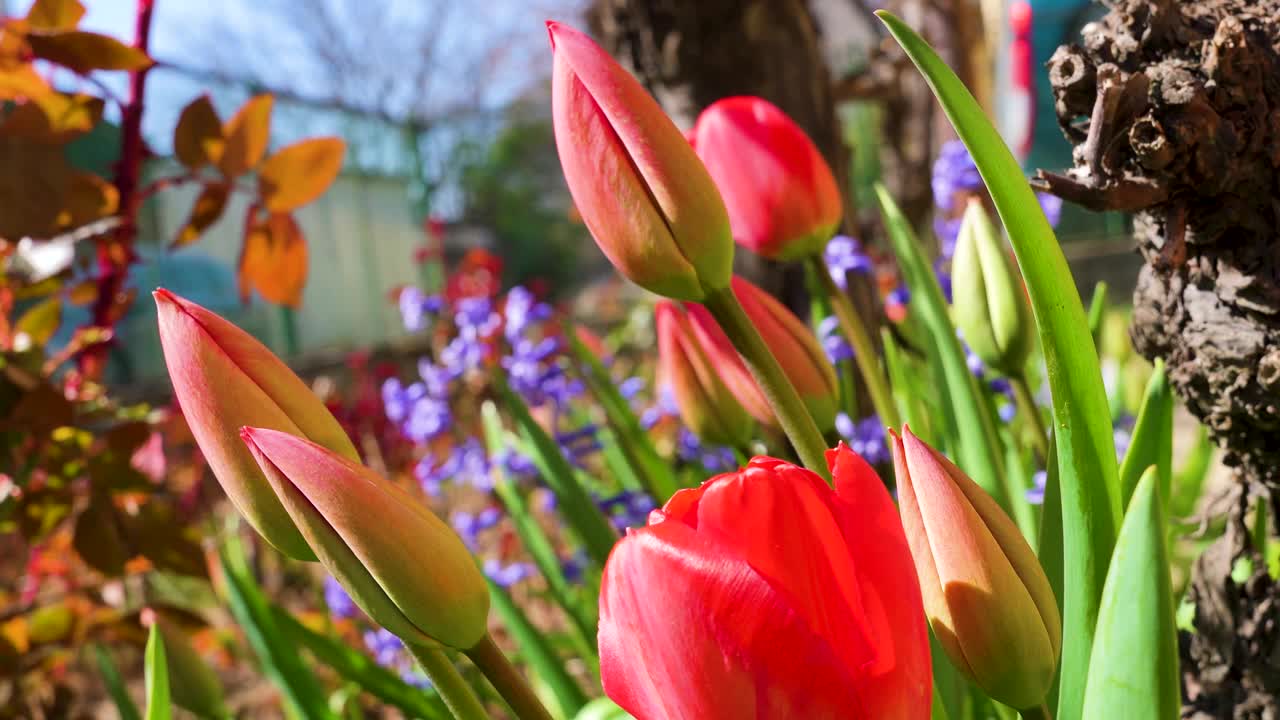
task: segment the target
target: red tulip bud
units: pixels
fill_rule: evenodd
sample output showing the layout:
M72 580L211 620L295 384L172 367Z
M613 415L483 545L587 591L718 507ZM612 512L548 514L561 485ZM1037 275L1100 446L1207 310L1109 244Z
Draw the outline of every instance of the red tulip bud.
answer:
M242 438L285 508L322 563L361 608L378 623L404 640L467 649L475 646L486 634L489 597L487 585L473 557L456 533L415 498L366 467L291 434L258 428L243 428Z
M1061 646L1061 620L1052 589L1036 557L1014 523L984 491L951 462L904 428L902 438L894 436L894 455L902 519L924 597L924 604L935 635L953 663L994 699L1020 710L1040 705L1051 686Z
M648 526L630 533L613 549L602 578L599 640L602 682L607 695L639 720L777 718L864 720L928 720L931 709L931 674L927 630L906 540L891 499L874 470L844 446L827 454L834 478L834 490L812 472L773 458L757 457L744 470L715 477L697 489L678 491L662 510L652 513Z
M747 280L734 276L732 288L743 309L775 356L821 430L833 428L837 407L838 386L835 371L813 332L781 302ZM772 409L744 362L709 311L699 305L688 303L687 307L698 340L706 350L720 377L751 415L761 423L774 427L779 426Z
M731 97L714 102L701 113L694 129L694 145L720 191L729 213L734 240L758 254L772 259L789 260L819 252L836 231L843 213L841 196L832 171L809 137L780 109L759 97Z
M239 428L248 425L271 428L303 436L349 458L358 460L358 454L345 431L310 388L264 345L239 328L197 304L159 288L154 294L158 316L159 334L174 393L196 441L222 487L241 514L269 542L287 555L298 559L312 560L316 558L297 530L239 437Z
M658 339L659 367L658 372L660 383L671 390L683 421L698 437L709 442L741 447L750 441L753 428L752 420L719 375L719 369L714 366L694 336L688 317L678 304L661 300L655 307L655 322Z
M731 272L733 245L727 214L713 181L684 137L640 84L587 36L563 24L548 22L554 56L552 113L557 147L564 175L577 209L603 252L621 273L635 283L657 294L683 300L700 300L709 291L727 288Z

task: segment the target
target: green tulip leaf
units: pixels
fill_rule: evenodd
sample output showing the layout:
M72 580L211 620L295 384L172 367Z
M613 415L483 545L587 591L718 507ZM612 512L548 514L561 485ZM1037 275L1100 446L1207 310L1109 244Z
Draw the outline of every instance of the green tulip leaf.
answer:
M141 720L141 716L130 696L118 669L108 651L101 645L94 644L93 652L101 675L121 720Z
M518 646L519 656L549 688L563 716L574 717L587 702L587 697L575 680L566 670L564 660L557 654L539 629L531 623L518 603L513 600L506 590L494 583L489 583L492 607Z
M1172 479L1172 446L1174 399L1163 362L1158 359L1145 391L1144 396L1133 430L1129 448L1120 467L1120 482L1123 503L1127 506L1142 473L1150 466L1156 466L1160 484L1161 498L1170 498Z
M330 720L335 717L325 704L319 681L301 659L296 646L277 624L271 612L269 603L250 572L247 558L238 536L232 531L219 549L219 559L225 582L226 599L233 616L245 634L265 673L279 689L294 713L301 717Z
M1177 632L1168 558L1165 522L1158 475L1154 467L1146 469L1134 492L1119 535L1104 588L1083 703L1083 718L1115 717L1130 720L1175 720L1180 714Z
M169 720L172 716L168 670L164 642L158 627L152 624L144 655L145 692L146 700L146 720Z
M1006 490L1003 457L989 405L981 395L976 380L967 365L964 352L948 314L942 290L909 223L884 187L877 184L876 191L887 233L912 299L912 310L920 319L929 334L945 382L947 395L958 431L958 445L955 449L956 463L1008 511L1010 499Z
M501 402L514 421L532 461L556 497L561 512L569 528L577 535L588 555L599 567L603 567L618 536L605 515L594 502L585 488L578 482L573 468L563 454L559 445L533 417L527 405L509 386L503 376L495 374L494 385Z
M931 47L900 19L884 11L876 12L925 77L951 123L973 157L1007 231L1029 293L1040 336L1053 397L1053 418L1058 447L1063 529L1064 577L1071 579L1064 589L1064 628L1058 720L1081 720L1081 705L1100 599L1121 513L1117 465L1109 411L1097 354L1083 307L1064 256L1020 166L968 90Z

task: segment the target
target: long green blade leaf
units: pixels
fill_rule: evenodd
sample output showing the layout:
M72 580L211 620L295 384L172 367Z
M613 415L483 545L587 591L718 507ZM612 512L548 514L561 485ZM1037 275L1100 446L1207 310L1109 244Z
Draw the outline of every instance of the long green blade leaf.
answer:
M378 699L403 711L407 716L424 720L451 720L452 716L438 695L424 692L407 684L394 672L377 664L373 659L336 638L316 632L305 626L283 608L271 604L270 610L274 621L290 640L309 651L315 660L326 665L344 678Z
M958 134L971 153L1006 228L1027 285L1044 352L1053 399L1053 415L1058 444L1064 539L1064 576L1072 580L1065 588L1063 651L1058 720L1081 720L1081 704L1100 598L1121 515L1118 476L1108 407L1097 355L1083 308L1064 256L1042 211L1015 158L962 82L922 38L893 14L878 10L878 16L922 72Z
M296 646L280 629L271 613L269 604L251 575L239 538L231 532L218 551L224 578L228 604L234 617L246 636L267 675L279 689L297 714L304 718L328 720L334 717L324 702L320 684L299 656Z
M145 650L144 663L146 706L146 720L170 720L172 711L167 663L164 644L159 628L152 624Z
M1096 346L1100 343L1100 336L1106 309L1108 290L1108 284L1102 280L1095 285L1088 312L1088 318L1090 334Z
M561 561L552 541L547 535L538 519L530 512L525 496L501 468L497 468L493 489L503 504L521 542L546 581L551 598L563 609L570 621L576 645L590 665L598 665L597 653L595 641L598 624L593 602L591 608L586 607L565 574ZM510 444L495 405L485 401L481 409L486 444L491 453Z
M1120 480L1123 504L1127 505L1142 474L1147 468L1154 465L1157 469L1162 498L1170 498L1172 482L1172 446L1174 399L1162 360L1157 359L1154 370L1147 384L1143 400L1134 426L1129 447L1120 468Z
M1171 720L1179 717L1180 705L1177 634L1166 543L1166 530L1158 476L1153 466L1146 471L1138 484L1121 529L1103 593L1083 707L1084 718L1114 717L1129 720Z
M142 720L138 710L130 697L117 668L109 653L103 646L95 644L93 650L98 668L119 715L121 720Z
M1011 507L1006 487L1002 452L988 404L980 394L976 381L966 364L964 352L948 314L942 289L922 253L913 229L885 188L877 184L876 191L887 233L912 297L912 308L928 331L944 376L948 396L958 431L958 446L954 449L957 464L1007 510Z
M495 374L494 385L500 399L525 441L532 460L547 484L556 496L562 515L583 545L588 555L599 567L603 567L618 536L606 517L575 477L574 469L565 458L558 444L534 419L524 401L511 390L504 377Z
M566 323L565 330L569 350L581 369L582 377L600 404L621 448L631 462L636 473L640 475L647 491L660 506L680 488L671 466L662 459L648 434L643 430L637 417L619 391L601 361L579 340L570 323Z
M556 654L540 631L530 622L523 611L503 588L490 581L490 594L493 608L518 645L520 656L551 690L564 717L574 717L587 702L586 695L565 668L563 659Z

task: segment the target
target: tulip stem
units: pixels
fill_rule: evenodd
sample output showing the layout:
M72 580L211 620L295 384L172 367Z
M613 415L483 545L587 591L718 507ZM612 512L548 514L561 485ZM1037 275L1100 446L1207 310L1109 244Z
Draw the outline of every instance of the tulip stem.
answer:
M404 644L410 653L414 657L453 715L458 720L488 720L489 716L474 691L468 684L443 650L422 645L406 640Z
M1042 417L1034 401L1025 373L1019 373L1009 378L1010 383L1019 412L1028 418L1033 430L1035 450L1040 460L1046 460L1048 456L1047 433Z
M1053 720L1053 716L1046 705L1042 703L1040 706L1034 708L1026 709L1019 711L1023 720Z
M488 679L513 710L516 718L520 720L552 720L551 716L525 680L498 647L490 635L486 635L480 643L464 652Z
M805 467L829 481L830 476L825 457L827 445L813 418L772 352L748 317L730 288L709 292L703 302L739 353L765 396Z
M807 259L830 300L842 330L853 349L856 363L865 384L881 425L898 428L900 424L896 405L870 335L846 293L837 286L820 255L814 254Z

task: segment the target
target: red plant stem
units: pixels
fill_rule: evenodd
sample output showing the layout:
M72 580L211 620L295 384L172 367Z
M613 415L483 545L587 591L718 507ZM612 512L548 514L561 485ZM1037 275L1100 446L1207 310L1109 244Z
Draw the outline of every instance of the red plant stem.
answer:
M117 307L118 298L127 277L129 266L134 258L132 246L137 234L137 217L144 197L137 193L145 151L142 130L146 80L149 66L130 73L128 95L122 110L122 132L121 153L115 172L114 184L119 194L119 211L125 222L117 231L100 240L97 249L97 297L94 304L91 325L111 329L125 310ZM137 0L136 10L134 47L148 54L155 0ZM81 355L81 369L87 377L96 378L101 375L110 348L104 344L90 349Z

